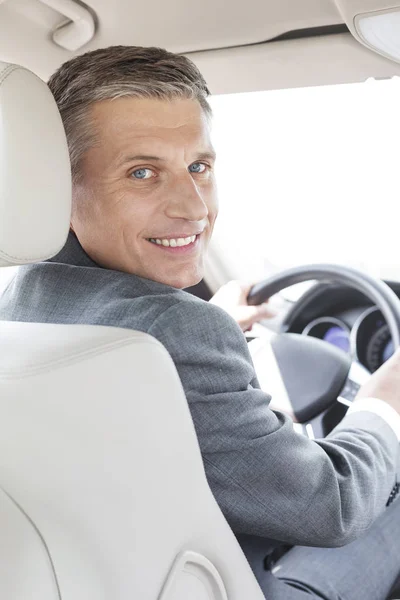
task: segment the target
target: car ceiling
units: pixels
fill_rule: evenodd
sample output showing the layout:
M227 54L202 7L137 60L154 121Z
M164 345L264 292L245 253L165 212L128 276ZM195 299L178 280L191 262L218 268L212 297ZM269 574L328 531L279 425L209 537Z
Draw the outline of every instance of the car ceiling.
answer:
M119 44L148 46L155 45L177 52L189 54L204 72L214 93L220 93L343 81L362 80L369 76L386 77L400 73L400 66L371 52L358 44L347 30L334 0L247 0L244 4L231 0L205 0L201 2L190 0L150 0L140 4L127 0L90 0L85 5L95 17L96 29L93 39L75 52L58 47L52 39L52 32L67 21L61 8L74 0L0 0L0 59L26 66L45 79L61 64L73 56L96 48ZM342 61L338 75L329 73L332 67L329 63L336 60ZM324 34L316 38L312 37L307 54L304 36L316 33ZM303 32L297 40L281 39L290 32ZM299 75L299 56L303 58ZM351 74L346 76L348 68Z

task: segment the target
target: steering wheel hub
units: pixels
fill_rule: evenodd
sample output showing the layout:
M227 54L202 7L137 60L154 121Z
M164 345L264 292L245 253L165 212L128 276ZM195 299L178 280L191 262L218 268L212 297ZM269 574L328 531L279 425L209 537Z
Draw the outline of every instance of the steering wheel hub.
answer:
M331 406L332 399L336 400L342 390L349 373L351 365L351 359L349 355L334 346L316 338L308 337L297 334L286 334L276 336L270 341L282 376L295 418L299 422L303 423L311 420Z

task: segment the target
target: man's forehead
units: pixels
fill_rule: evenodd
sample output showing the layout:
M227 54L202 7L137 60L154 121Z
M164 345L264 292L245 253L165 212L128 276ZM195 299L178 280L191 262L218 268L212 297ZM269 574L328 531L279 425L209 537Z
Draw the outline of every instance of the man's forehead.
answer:
M110 129L122 131L128 130L133 134L141 135L145 131L150 133L156 133L158 129L173 132L184 131L202 135L210 130L210 122L197 100L182 99L162 100L124 97L95 103L92 107L91 115L103 131Z
M101 140L119 163L136 158L145 157L149 159L168 158L171 152L182 150L201 155L212 160L215 156L210 139L210 131L209 122L207 117L197 101L182 99L171 101L164 101L149 99L122 98L117 100L100 102L94 105L92 115Z

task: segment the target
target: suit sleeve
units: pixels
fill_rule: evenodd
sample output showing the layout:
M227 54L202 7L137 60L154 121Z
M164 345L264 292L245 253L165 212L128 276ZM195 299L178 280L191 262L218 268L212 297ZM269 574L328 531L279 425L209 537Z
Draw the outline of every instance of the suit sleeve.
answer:
M215 497L234 532L266 537L295 545L338 546L348 543L364 532L383 509L395 480L398 443L393 431L383 419L371 413L361 412L350 415L324 440L312 441L293 431L291 419L269 408L270 397L260 390L244 335L233 319L217 306L189 299L181 301L168 309L158 318L149 330L168 350L176 366L186 394L202 454L208 481Z

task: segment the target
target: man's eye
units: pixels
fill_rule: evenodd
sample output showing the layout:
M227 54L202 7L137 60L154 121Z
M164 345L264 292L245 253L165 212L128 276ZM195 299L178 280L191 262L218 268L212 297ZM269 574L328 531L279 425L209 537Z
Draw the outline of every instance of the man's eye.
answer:
M132 172L132 177L140 180L152 178L153 172L151 169L146 168L140 168L142 169L137 169Z
M193 164L189 166L189 171L192 173L203 173L207 170L207 166L203 163L193 163Z

